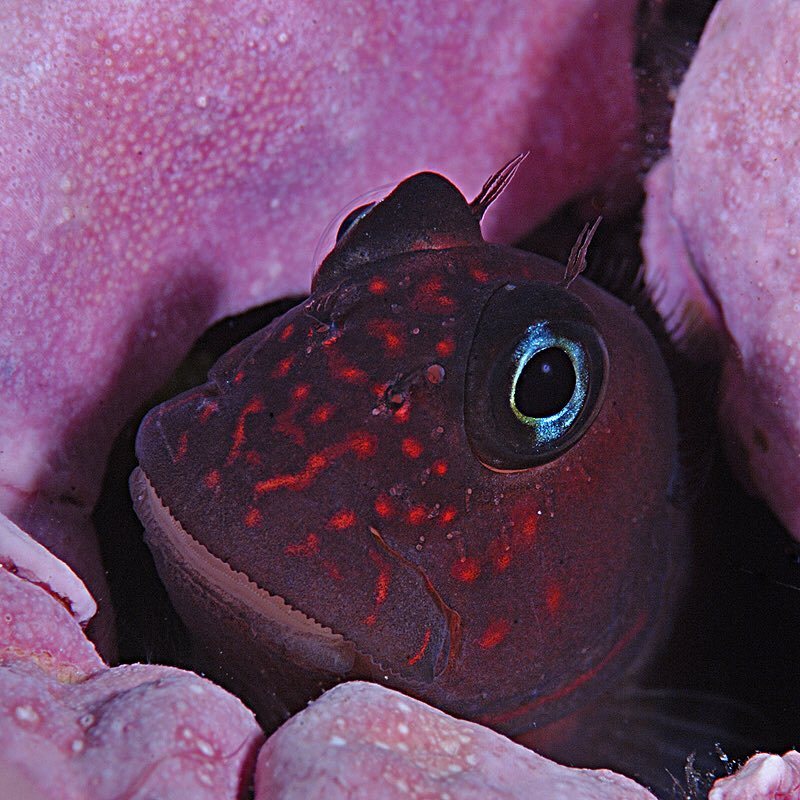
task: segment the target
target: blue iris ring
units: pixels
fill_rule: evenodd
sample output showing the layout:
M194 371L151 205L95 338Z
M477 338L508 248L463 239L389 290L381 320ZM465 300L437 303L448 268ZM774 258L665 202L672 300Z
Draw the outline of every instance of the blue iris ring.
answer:
M588 395L589 377L589 359L585 348L578 342L554 332L547 321L541 321L529 326L513 353L513 368L509 398L510 407L517 419L534 431L537 443L543 444L554 441L565 434L577 419L584 406ZM556 349L565 355L571 363L575 379L572 394L560 410L549 416L531 416L520 411L515 400L519 381L525 369L537 355L549 349Z

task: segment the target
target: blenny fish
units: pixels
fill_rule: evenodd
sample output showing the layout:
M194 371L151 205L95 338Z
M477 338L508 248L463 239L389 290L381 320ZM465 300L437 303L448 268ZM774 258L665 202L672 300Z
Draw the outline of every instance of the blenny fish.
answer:
M513 735L565 715L606 690L642 660L666 616L670 586L682 553L683 512L673 498L677 457L676 410L670 379L653 336L630 308L578 274L588 241L577 247L568 268L537 255L483 241L481 215L514 174L517 158L489 180L471 204L443 176L424 172L406 179L382 201L360 209L343 224L337 243L315 273L310 298L225 353L209 372L208 382L149 411L138 432L132 492L157 568L175 606L206 655L208 668L255 706L265 726L273 725L328 686L356 677L384 683L454 713Z

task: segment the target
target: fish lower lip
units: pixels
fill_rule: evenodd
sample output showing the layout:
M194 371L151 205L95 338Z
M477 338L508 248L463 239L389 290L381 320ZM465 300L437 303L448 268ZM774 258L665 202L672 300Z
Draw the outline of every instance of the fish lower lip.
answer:
M145 528L145 541L152 550L165 551L187 573L217 599L221 618L227 611L244 608L250 613L258 616L260 624L268 626L276 647L283 651L289 659L329 673L344 675L352 670L356 655L354 647L342 636L252 581L246 574L237 571L224 561L216 556L187 532L164 504L142 469L138 467L131 475L131 491L136 509Z

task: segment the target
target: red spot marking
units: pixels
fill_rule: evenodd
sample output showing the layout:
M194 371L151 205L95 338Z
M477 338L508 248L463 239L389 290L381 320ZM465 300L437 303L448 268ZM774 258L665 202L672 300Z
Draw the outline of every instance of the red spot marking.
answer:
M498 618L490 622L478 641L478 645L483 649L490 649L499 645L506 637L510 631L511 627L510 621L504 618Z
M381 399L387 391L389 384L385 383L379 383L372 385L371 390L372 394Z
M318 453L311 454L307 459L305 467L297 473L280 475L257 482L254 488L257 495L283 488L290 488L296 490L301 490L307 488L323 469L327 468L331 462L349 452L354 453L360 459L367 458L375 453L377 446L377 441L375 435L365 432L354 432L343 441L328 446Z
M408 513L408 522L415 525L422 523L427 517L427 509L423 506L419 505L411 508Z
M431 469L432 473L438 476L443 476L447 473L448 469L448 463L444 460L437 460L432 464Z
M393 414L392 418L395 423L400 424L407 422L410 416L411 406L411 402L407 400Z
M356 515L352 510L346 509L338 512L331 517L328 524L336 530L344 530L354 525L356 521Z
M262 466L262 460L260 455L257 451L253 450L248 450L245 454L245 459L246 463L250 466Z
M367 375L365 371L349 362L336 350L327 350L329 367L334 378L343 380L346 382L356 384L364 384L367 380Z
M548 587L546 591L545 600L548 611L552 614L555 614L561 605L563 597L563 593L561 589L558 585L553 584Z
M487 554L493 565L496 572L502 572L509 567L512 561L512 552L507 537L502 536L490 541L487 548Z
M263 412L264 408L262 399L255 395L247 404L238 416L233 436L233 443L225 464L230 465L240 454L241 448L245 441L245 424L247 416L251 414Z
M292 556L300 556L309 557L315 555L319 552L319 541L316 534L310 533L303 542L287 545L284 549L284 554Z
M185 457L188 451L188 431L183 431L179 436L177 450L173 453L172 458L173 463L177 463Z
M336 411L336 406L330 403L324 403L313 410L309 417L310 422L313 424L322 424L328 422Z
M390 582L390 574L388 569L385 565L381 565L381 570L376 581L376 586L374 595L375 603L379 606L387 599Z
M441 291L443 283L441 277L433 277L424 282L420 287L420 291L424 294L434 294Z
M205 475L203 480L204 484L207 488L212 489L216 488L219 484L220 480L220 474L218 470L213 469Z
M322 562L323 566L326 570L331 578L334 580L340 581L343 580L343 576L337 565L333 562L327 559Z
M366 380L366 373L359 368L352 365L350 365L343 368L339 373L342 378L348 382L355 383L359 383Z
M312 454L307 461L307 466L311 469L316 471L322 469L328 465L328 459L324 455L318 454Z
M386 393L386 391L389 387L389 383L373 383L370 390L377 398L382 399Z
M354 432L349 438L349 447L356 455L360 459L365 459L375 454L377 447L377 438L372 434L365 432Z
M325 339L321 342L322 346L327 348L330 347L336 343L342 334L338 329L334 331L329 331Z
M378 295L385 294L389 288L388 283L383 278L375 277L370 280L368 286L368 290L371 294Z
M385 337L385 344L387 349L392 353L402 351L403 347L403 342L402 338L393 333L387 333Z
M307 384L298 384L292 391L292 397L294 400L299 402L305 399L308 395L311 387Z
M410 437L404 438L401 445L403 454L410 458L415 459L420 457L423 451L422 444L416 439Z
M258 526L262 520L262 515L258 508L250 507L245 515L244 522L247 527L252 528Z
M482 269L478 268L474 268L470 271L474 280L480 283L486 283L489 279L489 273Z
M236 373L233 382L238 385L239 384L244 380L245 376L245 372L241 370Z
M213 414L218 411L218 404L215 402L209 402L205 403L198 417L199 422L202 424L206 423Z
M392 320L371 320L367 326L367 330L370 336L381 339L387 356L399 355L404 350L404 340L402 334L402 327L399 322Z
M480 566L478 562L475 558L467 557L463 557L454 563L451 569L451 574L454 579L467 583L470 583L476 580L480 573Z
M429 644L431 637L431 631L428 627L425 632L422 645L418 651L406 661L409 666L413 666L421 660Z
M528 713L549 702L560 699L570 694L578 688L591 680L599 673L623 651L644 628L648 618L648 614L642 610L633 624L611 648L602 659L585 672L578 676L568 684L547 695L542 695L528 703L503 713L484 716L481 721L485 723L500 723Z
M375 581L374 598L375 604L375 608L373 612L365 618L364 623L369 626L373 625L377 620L377 616L381 606L387 599L391 576L391 571L389 566L380 556L376 551L370 549L369 556L379 571Z
M525 517L522 526L522 535L526 544L531 544L536 535L538 524L538 516L535 514L530 514Z
M452 506L447 506L442 512L439 517L440 524L448 524L456 518L457 514L457 510Z
M288 374L294 362L295 358L294 354L292 354L279 361L273 370L270 377L277 378L286 377Z
M376 499L374 503L374 510L383 518L389 518L394 512L393 504L387 495L381 494Z
M436 305L445 310L451 310L455 309L456 304L454 300L450 297L446 295L440 295L435 298Z
M288 340L292 335L294 331L294 327L293 323L289 323L282 331L279 336L280 341L284 342Z
M414 303L424 310L435 312L441 310L452 311L455 307L456 303L452 298L441 293L443 286L442 278L437 276L429 279L421 284L415 294Z
M455 344L453 340L448 338L440 341L436 345L436 351L439 356L446 357L452 355L455 350Z
M502 572L503 571L510 566L512 560L510 552L505 552L497 556L495 560L495 567L498 572Z

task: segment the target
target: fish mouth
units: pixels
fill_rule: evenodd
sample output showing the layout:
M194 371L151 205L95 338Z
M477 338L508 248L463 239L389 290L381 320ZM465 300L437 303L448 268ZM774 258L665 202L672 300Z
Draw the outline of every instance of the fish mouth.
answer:
M356 664L357 654L354 646L341 635L289 604L281 597L268 591L215 555L185 530L161 499L144 471L138 466L130 477L130 487L136 511L145 529L145 540L151 550L169 559L213 597L223 620L228 609L243 609L258 620L258 629L268 631L271 646L293 664L337 676L344 676L351 672Z

